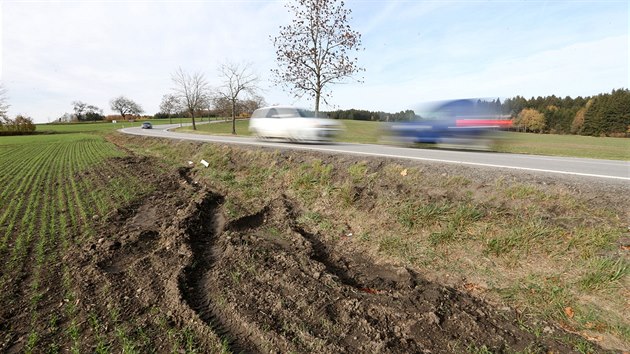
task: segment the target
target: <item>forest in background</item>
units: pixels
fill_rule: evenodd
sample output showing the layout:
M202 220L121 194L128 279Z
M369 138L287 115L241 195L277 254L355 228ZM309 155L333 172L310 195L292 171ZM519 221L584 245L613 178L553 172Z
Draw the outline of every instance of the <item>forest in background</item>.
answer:
M498 98L494 100L480 101L498 114L509 115L514 121L514 130L520 131L556 134L570 134L598 136L630 137L630 91L626 89L618 89L608 93L592 96L572 98L568 96L563 98L554 95L545 97L527 98L519 96L502 101ZM411 110L407 110L396 113L352 109L327 112L329 117L335 119L343 119L390 122L415 120L424 118Z

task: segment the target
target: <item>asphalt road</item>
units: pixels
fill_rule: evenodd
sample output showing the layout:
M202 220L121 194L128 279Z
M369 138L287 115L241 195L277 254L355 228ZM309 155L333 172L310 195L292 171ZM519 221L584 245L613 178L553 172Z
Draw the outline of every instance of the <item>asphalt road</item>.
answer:
M155 126L151 129L142 129L138 127L120 129L120 131L128 134L197 141L232 144L240 144L269 147L281 149L291 149L314 150L333 153L361 155L446 163L526 171L544 174L557 174L579 176L587 178L605 179L621 181L630 181L630 162L624 161L590 159L501 153L410 148L382 145L344 143L322 144L300 144L278 141L260 141L254 138L225 136L217 136L172 132L167 129L178 128L179 124Z

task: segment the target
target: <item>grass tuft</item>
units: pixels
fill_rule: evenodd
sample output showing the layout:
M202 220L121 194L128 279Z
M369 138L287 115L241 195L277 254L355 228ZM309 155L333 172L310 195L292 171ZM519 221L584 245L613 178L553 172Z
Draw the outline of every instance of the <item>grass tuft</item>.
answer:
M630 273L629 262L625 259L621 258L615 259L608 257L591 258L586 267L588 272L578 281L582 290L591 290L589 291L606 289L612 286L618 285L620 281Z

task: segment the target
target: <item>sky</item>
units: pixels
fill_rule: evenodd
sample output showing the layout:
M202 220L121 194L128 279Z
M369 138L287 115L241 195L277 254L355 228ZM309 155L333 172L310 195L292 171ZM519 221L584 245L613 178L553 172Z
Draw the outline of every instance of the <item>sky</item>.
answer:
M354 78L328 88L332 96L321 110L352 109L391 112L417 108L424 103L439 100L480 97L487 98L531 97L553 95L561 97L591 96L629 86L629 6L626 0L521 1L513 0L426 1L416 0L347 0L344 5L352 10L351 27L361 33L363 49L357 53L359 66L366 69ZM201 72L213 88L222 84L218 69L222 63L248 63L259 78L260 92L268 104L294 105L312 108L314 103L305 97L295 98L289 91L273 82L271 70L277 67L272 37L278 35L279 26L289 24L292 17L285 7L287 1L243 0L140 1L104 0L62 1L0 0L0 81L5 88L10 117L20 114L29 116L39 123L51 122L72 110L72 101L80 101L102 108L105 114L115 114L110 108L110 100L121 95L134 100L150 115L157 113L163 95L173 92L172 74L179 68L190 73Z

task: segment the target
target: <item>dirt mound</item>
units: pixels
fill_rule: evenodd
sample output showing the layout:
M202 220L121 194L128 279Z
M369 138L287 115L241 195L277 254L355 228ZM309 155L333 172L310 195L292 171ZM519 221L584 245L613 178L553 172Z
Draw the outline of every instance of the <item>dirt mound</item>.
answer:
M117 324L129 323L138 329L137 336L147 338L145 347L137 350L171 351L173 338L164 335L165 328L180 328L194 335L196 347L205 352L228 350L234 352L382 352L402 353L415 352L439 353L489 350L493 352L571 352L572 348L557 339L563 333L549 324L539 337L521 328L517 314L509 309L495 309L470 295L426 280L411 269L384 264L376 264L364 254L354 253L347 248L332 246L300 227L296 221L303 212L298 204L286 196L274 200L257 212L235 220L228 220L224 211L224 196L195 184L184 168L167 179L162 179L160 191L109 216L95 241L67 259L80 279L77 306L81 309L78 321L84 329L86 350L97 349L103 332L114 332ZM116 343L110 343L109 350L117 351ZM103 321L95 324L92 317Z

